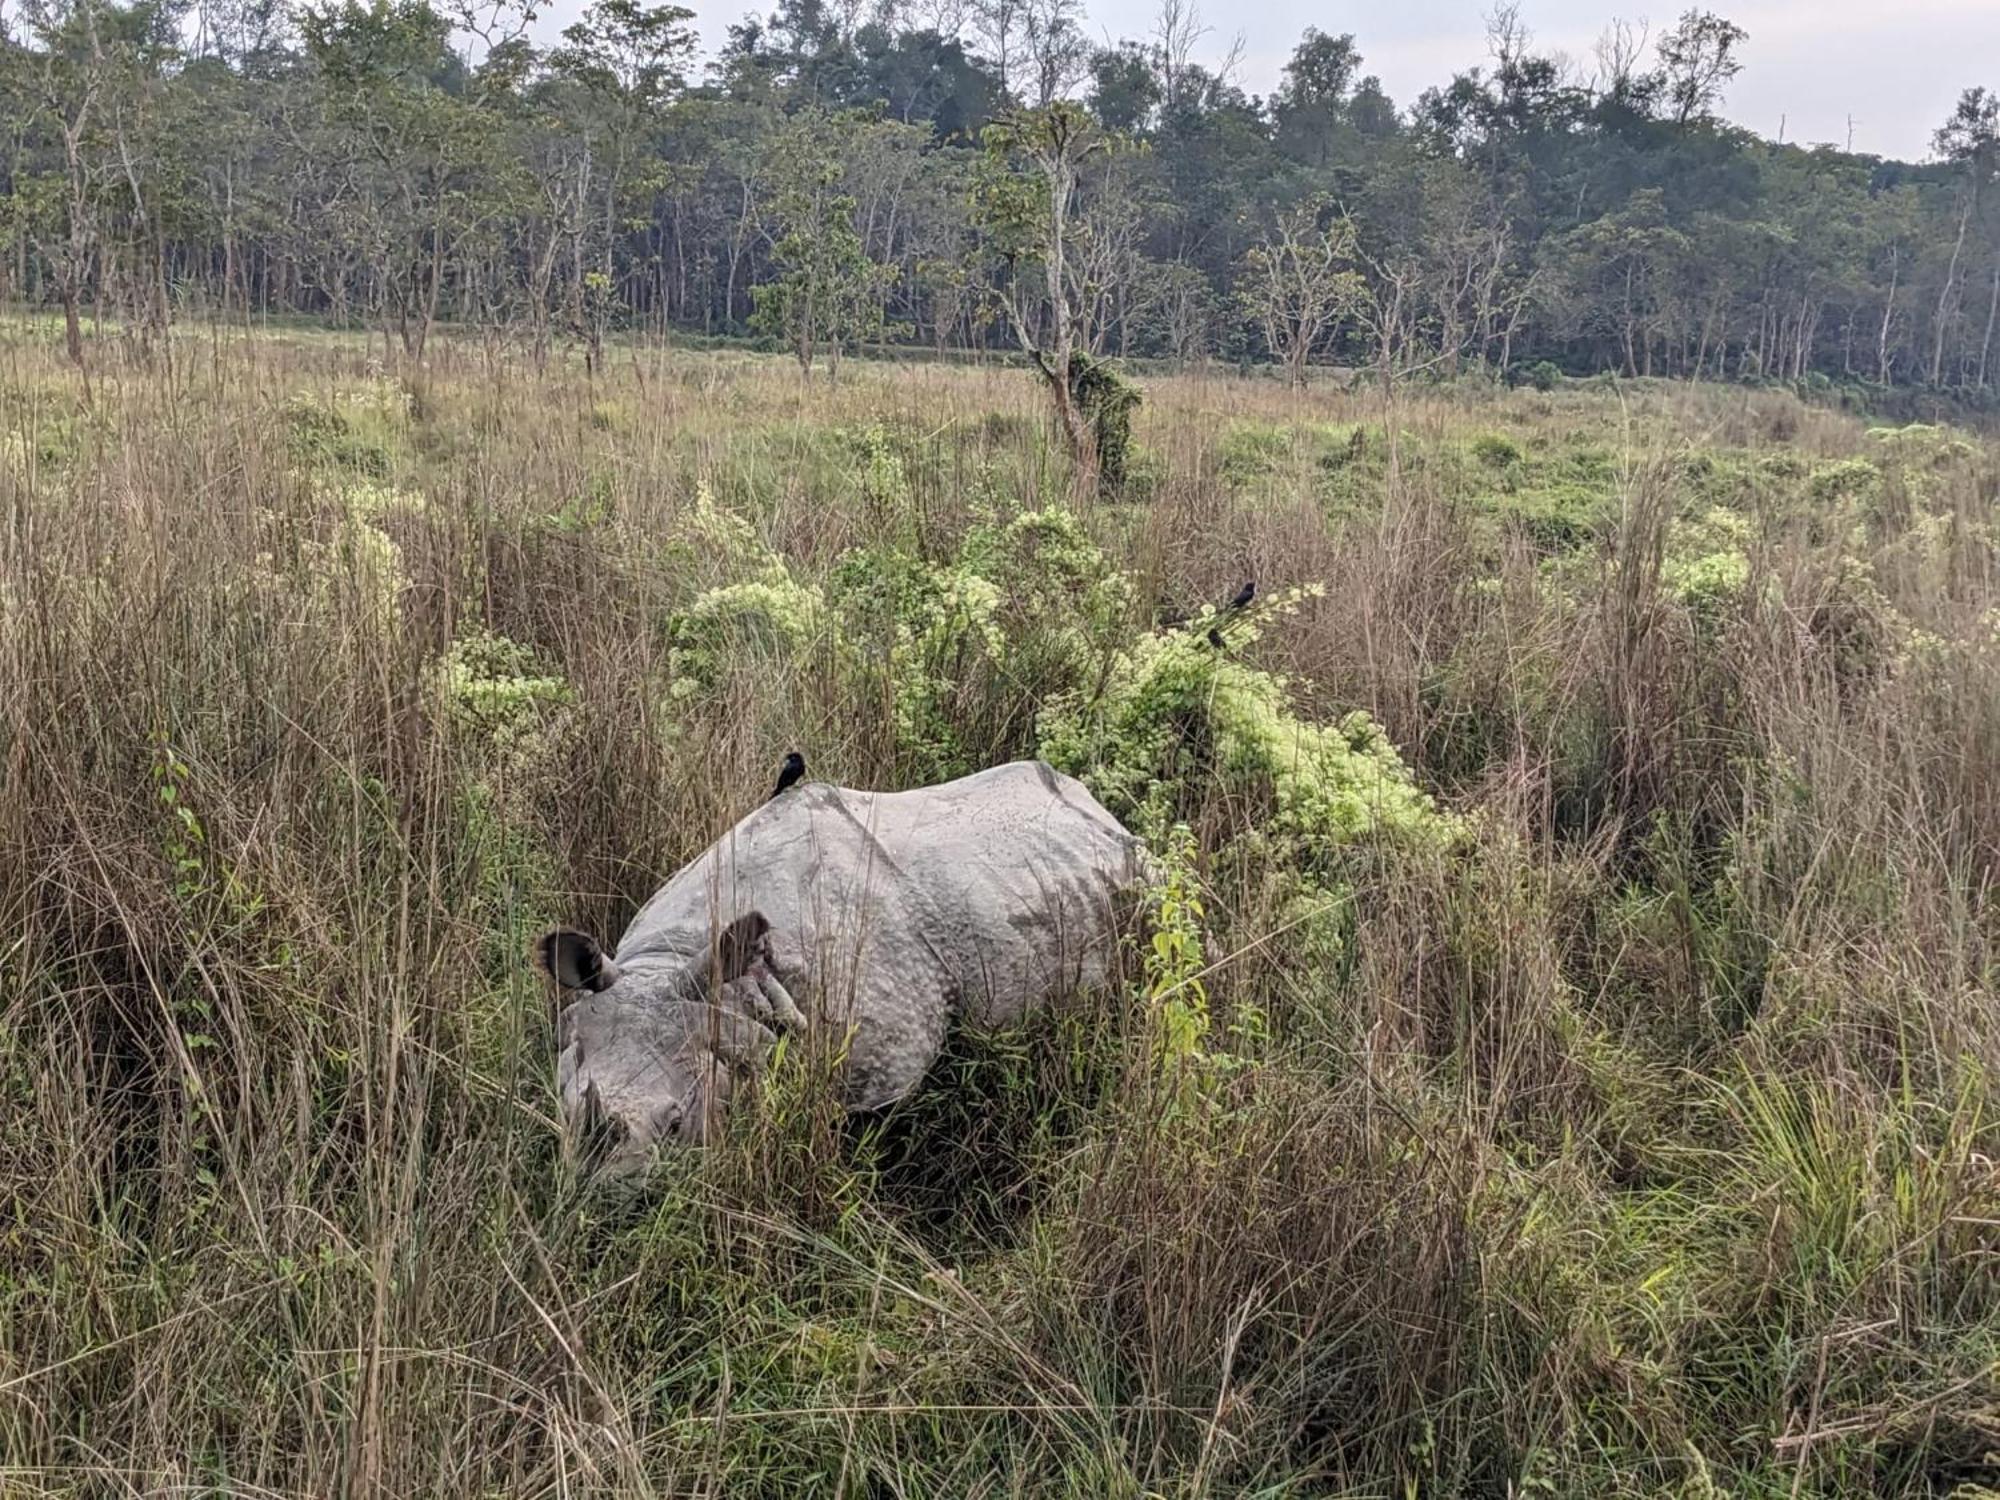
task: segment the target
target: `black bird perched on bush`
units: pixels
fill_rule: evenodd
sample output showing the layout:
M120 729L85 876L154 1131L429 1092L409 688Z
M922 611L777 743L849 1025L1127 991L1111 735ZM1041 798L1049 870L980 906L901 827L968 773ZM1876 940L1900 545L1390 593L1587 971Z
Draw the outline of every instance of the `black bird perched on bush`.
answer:
M780 775L772 795L772 801L801 780L805 773L805 762L801 753L793 751L787 754L783 763Z
M1207 632L1208 643L1215 649L1222 650L1226 643L1220 632L1220 625L1252 603L1256 596L1257 586L1253 579L1245 582L1219 613L1218 625Z

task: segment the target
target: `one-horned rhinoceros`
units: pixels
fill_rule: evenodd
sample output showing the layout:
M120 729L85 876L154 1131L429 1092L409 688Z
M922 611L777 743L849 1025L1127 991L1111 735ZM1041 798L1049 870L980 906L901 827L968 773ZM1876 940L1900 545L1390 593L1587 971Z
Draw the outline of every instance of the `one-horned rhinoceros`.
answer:
M656 1147L704 1140L714 1130L739 1074L763 1058L778 1026L819 1034L845 1046L842 1088L854 1111L882 1106L912 1091L935 1058L955 1015L981 1026L1005 1026L1052 996L1104 982L1115 950L1118 896L1146 879L1150 856L1078 782L1040 762L1021 762L918 790L877 794L813 782L793 788L751 813L666 884L634 918L611 959L584 934L558 929L537 944L540 963L565 990L581 991L559 1021L558 1082L570 1135L604 1171L620 1175L639 1166Z

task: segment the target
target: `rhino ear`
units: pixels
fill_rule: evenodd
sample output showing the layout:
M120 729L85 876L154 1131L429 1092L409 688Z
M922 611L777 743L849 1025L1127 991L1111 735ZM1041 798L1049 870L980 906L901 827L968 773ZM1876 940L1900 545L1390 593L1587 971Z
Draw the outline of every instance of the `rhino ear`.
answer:
M717 934L715 948L721 983L731 983L748 971L757 960L770 929L770 922L761 912L753 910L735 919Z
M537 939L535 950L537 964L564 990L582 989L597 992L609 987L618 977L617 967L605 954L595 939L571 929L557 928Z

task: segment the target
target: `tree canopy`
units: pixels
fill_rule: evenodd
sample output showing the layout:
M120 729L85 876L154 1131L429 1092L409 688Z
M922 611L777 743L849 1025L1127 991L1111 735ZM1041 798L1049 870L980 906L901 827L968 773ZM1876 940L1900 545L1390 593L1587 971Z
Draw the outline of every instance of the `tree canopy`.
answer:
M1307 29L1268 98L1245 93L1229 67L1196 60L1205 27L1187 0L1168 0L1148 35L1099 43L1076 0L978 0L862 6L791 0L735 26L714 62L698 70L690 11L636 0L599 0L546 44L516 0L218 0L33 0L0 19L0 296L61 310L80 363L84 322L109 316L140 341L189 316L294 314L377 330L417 359L438 321L472 325L546 355L568 341L595 359L614 328L772 336L803 356L899 339L942 350L1023 349L1061 375L1069 355L1279 361L1298 379L1314 364L1496 373L1547 361L1573 373L1858 380L1992 397L2000 278L2000 92L1971 83L1919 164L1758 138L1721 118L1729 85L1755 58L1755 38L1722 14L1692 9L1655 38L1615 22L1584 66L1542 50L1509 6L1489 18L1487 55L1399 108L1367 70L1365 37ZM1072 158L1033 149L1053 133L1092 145Z

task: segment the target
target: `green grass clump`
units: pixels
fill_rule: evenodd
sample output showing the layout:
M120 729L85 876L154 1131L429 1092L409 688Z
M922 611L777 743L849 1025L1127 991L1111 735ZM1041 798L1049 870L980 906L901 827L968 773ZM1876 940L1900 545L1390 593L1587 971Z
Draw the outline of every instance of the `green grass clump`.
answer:
M1489 504L1496 515L1521 529L1538 547L1552 553L1579 547L1603 526L1611 507L1611 496L1601 489L1575 482L1558 482L1550 485L1514 491L1494 498Z
M1274 475L1290 462L1293 451L1293 435L1282 428L1261 424L1239 423L1226 432L1218 451L1218 470L1223 482L1233 488L1243 488Z
M1879 467L1868 459L1852 458L1840 460L1812 471L1807 486L1808 492L1815 501L1830 504L1871 501L1880 489L1882 477Z
M1506 470L1522 462L1524 455L1520 445L1503 434L1483 433L1474 437L1470 445L1470 453L1475 462L1486 468L1494 470Z
M283 403L282 414L294 459L306 466L378 479L390 477L410 431L409 401L402 389L387 381L373 380L338 390L325 397L296 392Z

